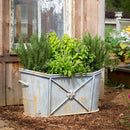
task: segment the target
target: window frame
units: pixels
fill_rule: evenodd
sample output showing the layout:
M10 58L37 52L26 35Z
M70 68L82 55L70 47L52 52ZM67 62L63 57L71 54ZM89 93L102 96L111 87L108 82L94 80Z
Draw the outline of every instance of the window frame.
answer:
M63 26L64 34L68 34L71 37L75 37L75 0L63 0L63 5L64 3L63 10L63 20L64 24ZM17 46L17 43L14 43L14 28L13 30L14 26L14 9L13 4L14 0L10 0L9 11L10 15L10 19L9 34L10 39L9 42L10 43L9 50L10 54L11 54L15 53L12 51L13 46ZM37 7L38 13L38 30L37 34L38 32L38 37L40 38L42 32L41 27L41 3L40 5L41 1L40 3L41 0L37 0L38 4L38 9Z

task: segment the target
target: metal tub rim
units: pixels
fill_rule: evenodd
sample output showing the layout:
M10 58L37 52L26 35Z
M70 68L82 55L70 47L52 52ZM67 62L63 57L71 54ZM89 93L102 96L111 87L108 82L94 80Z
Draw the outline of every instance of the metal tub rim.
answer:
M28 74L33 75L35 75L40 77L49 78L47 79L54 78L69 78L71 77L57 74L49 74L41 72L30 70L22 68L19 68L19 72ZM78 73L73 76L75 77L79 77L90 76L97 75L103 72L103 68L99 70L94 72L88 73L87 72L87 76L84 72L82 76Z

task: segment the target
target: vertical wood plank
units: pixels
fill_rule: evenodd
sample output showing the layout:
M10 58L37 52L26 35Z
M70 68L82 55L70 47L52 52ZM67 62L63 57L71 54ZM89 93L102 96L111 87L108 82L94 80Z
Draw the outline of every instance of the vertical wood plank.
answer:
M75 0L72 0L72 30L71 28L72 32L72 37L75 37Z
M19 64L17 63L9 63L7 64L6 65L6 91L7 101L7 105L15 105L22 104L22 88L20 84L19 85L18 81L20 78L20 74L18 70L19 66Z
M99 17L98 24L98 35L101 36L102 39L104 39L105 35L105 0L99 0L98 11L99 9L98 13L99 11L98 16Z
M33 4L31 0L29 3L28 1L28 38L30 38L30 37L33 33Z
M5 64L0 63L0 78L1 76L0 81L0 106L5 106L6 105L5 100L5 79L4 81L5 73Z
M75 0L75 37L77 38L81 37L81 1L77 0Z
M84 31L84 0L81 0L81 35L80 33L81 37L81 39Z
M2 35L3 29L2 30L3 25L3 2L4 1L0 0L0 54L2 57L3 53L3 33Z
M9 2L11 1L7 0L4 0L3 3L3 18L4 16L3 21L3 32L2 30L3 36L3 54L5 55L9 54L9 30L10 22L9 17L10 19L9 14Z
M65 34L68 34L71 38L72 36L72 13L73 11L72 6L73 0L65 0L65 11L64 22L64 26L65 30L64 28L65 32L64 30Z
M95 36L97 33L98 35L98 0L87 0L87 30L92 34L90 35Z
M84 0L83 3L83 15L84 13L83 18L84 16L83 20L84 18L83 23L83 34L87 32L87 0Z
M16 6L16 36L17 38L21 38L21 5L20 4Z

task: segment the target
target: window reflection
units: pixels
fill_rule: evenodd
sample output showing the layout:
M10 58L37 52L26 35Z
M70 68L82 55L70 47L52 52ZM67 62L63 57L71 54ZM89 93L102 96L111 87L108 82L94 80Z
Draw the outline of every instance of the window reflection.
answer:
M37 26L38 28L37 19L37 1L35 0L14 0L14 42L17 43L18 41L18 39L25 39L23 40L29 42L29 39L32 34L36 33L38 29Z
M14 43L18 43L19 38L20 39L24 39L22 40L29 42L30 36L34 34L34 33L38 33L40 37L41 30L42 32L43 30L45 34L51 32L52 30L56 32L59 38L63 38L62 37L64 33L64 12L64 0L12 0L14 1L13 6L14 15L13 18L13 33Z

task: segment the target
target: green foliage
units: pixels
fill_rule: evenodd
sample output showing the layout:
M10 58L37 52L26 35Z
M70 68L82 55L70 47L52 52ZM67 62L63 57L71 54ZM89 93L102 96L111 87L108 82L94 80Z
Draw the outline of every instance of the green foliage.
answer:
M109 49L113 50L112 49L117 47L117 45L118 47L120 43L123 39L123 41L127 39L124 37L119 37L119 33L112 29L114 28L110 27L109 28L105 28L105 42L109 43L111 48Z
M38 35L33 35L30 39L30 44L28 43L24 43L23 40L20 40L18 46L14 50L19 57L20 61L20 62L25 69L28 69L52 74L67 75L71 77L77 73L80 73L81 77L83 73L85 73L95 71L100 69L106 65L106 61L108 61L108 54L109 46L100 38L96 36L93 39L90 34L86 35L84 35L84 39L83 40L74 38L70 38L68 35L64 35L61 40L58 38L55 32L54 32L47 34L47 37L42 34L40 39L39 41Z
M90 64L92 63L95 56L91 53L89 53L89 47L84 45L81 39L71 38L67 35L64 35L61 40L59 40L55 32L48 34L48 36L51 44L52 52L52 58L51 58L48 70L48 73L57 74L62 74L67 75L72 77L75 73L80 73L82 76L82 73L86 73L91 71Z
M89 32L88 35L86 33L83 37L83 41L84 45L88 46L89 48L89 53L91 53L95 55L94 60L94 61L90 63L91 70L93 71L98 70L104 67L108 64L108 60L109 54L108 56L109 51L110 47L109 49L109 44L103 41L100 37L96 36L93 38L92 37Z
M130 46L129 48L128 43L125 43L121 42L126 40L126 38L124 37L120 37L118 32L115 31L111 28L106 28L105 31L105 42L110 44L110 49L111 51L110 52L115 54L115 57L118 58L123 62L125 60L125 56L129 57Z
M108 10L112 10L123 11L130 12L130 8L129 4L130 6L130 1L128 0L106 0L106 7Z
M129 104L130 97L130 93L128 96L127 94L123 84L121 84L122 87L121 88L124 94L124 96L128 109L128 111L125 111L123 112L125 116L125 119L122 119L121 122L123 124L126 126L127 126L128 129L130 129L130 124L129 119L130 121L130 114L129 116L130 110L130 102Z
M120 62L120 60L118 59L114 60L110 60L109 59L108 64L110 68L110 70L111 72L117 69L118 66Z
M45 67L44 66L50 55L50 45L48 40L43 34L42 32L41 36L40 41L37 34L33 35L30 39L30 43L24 43L23 40L19 40L18 46L15 48L14 49L14 50L18 56L20 60L20 62L23 67L23 68L37 71L41 71L43 72L45 71Z

